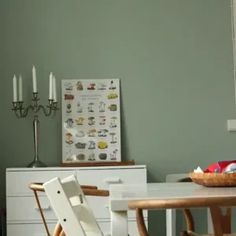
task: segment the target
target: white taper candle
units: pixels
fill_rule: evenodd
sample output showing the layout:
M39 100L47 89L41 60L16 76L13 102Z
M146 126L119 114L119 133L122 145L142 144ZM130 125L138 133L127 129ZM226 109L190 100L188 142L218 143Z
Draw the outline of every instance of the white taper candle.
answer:
M23 100L23 94L22 81L22 77L20 74L19 79L19 95L18 100L22 102Z
M33 89L33 93L37 93L37 84L36 71L35 66L33 66L32 71L32 75Z
M49 76L49 100L52 100L53 98L53 76L52 71Z
M54 75L53 77L53 101L56 102L57 102L57 94L56 83L56 79Z
M17 79L15 75L13 77L13 102L17 102Z

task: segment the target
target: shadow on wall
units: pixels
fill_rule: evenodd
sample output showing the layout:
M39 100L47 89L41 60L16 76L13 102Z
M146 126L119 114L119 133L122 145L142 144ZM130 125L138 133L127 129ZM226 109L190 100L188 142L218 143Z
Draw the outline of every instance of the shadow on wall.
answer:
M166 235L166 214L165 210L160 210L156 211L149 211L148 216L148 231L150 232L150 236L162 235ZM196 231L200 233L203 233L207 231L207 214L206 209L194 209L192 213L193 213L194 219L196 219ZM180 232L186 229L185 221L183 215L182 210L178 209L176 213L176 235L180 235Z
M148 214L148 230L150 234L150 236L162 235L166 235L165 231L166 225L165 216L166 218L165 211L166 210L160 210L156 211L149 211Z
M6 210L5 208L1 208L0 211L0 227L1 231L0 232L0 236L6 236Z

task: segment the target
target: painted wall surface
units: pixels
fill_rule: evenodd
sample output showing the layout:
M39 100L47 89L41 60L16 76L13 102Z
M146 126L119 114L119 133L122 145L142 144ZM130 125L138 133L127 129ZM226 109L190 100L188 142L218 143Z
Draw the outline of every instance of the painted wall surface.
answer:
M236 133L229 133L226 128L227 119L236 119L234 90L230 0L112 0L68 0L40 0L0 0L0 132L0 179L0 199L1 207L5 205L5 167L25 167L33 158L33 143L32 114L24 119L17 119L12 111L12 74L23 75L24 99L29 104L31 97L31 71L33 63L37 69L39 93L42 105L47 103L49 72L54 72L58 80L64 79L121 78L122 130L122 160L134 159L137 164L147 164L149 181L164 181L167 174L191 171L195 167L199 165L203 167L218 160L235 159L236 153ZM59 111L54 117L46 118L40 114L40 159L50 166L59 165L61 160L61 115ZM151 213L150 226L151 235L164 235L164 212ZM58 81L58 94L61 89ZM156 222L161 224L155 229Z

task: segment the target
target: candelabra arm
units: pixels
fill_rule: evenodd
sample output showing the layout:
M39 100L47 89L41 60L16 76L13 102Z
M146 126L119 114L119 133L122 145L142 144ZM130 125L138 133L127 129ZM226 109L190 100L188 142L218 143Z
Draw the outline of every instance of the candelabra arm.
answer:
M32 105L27 106L26 109L23 105L23 102L13 102L13 109L12 109L17 117L18 118L23 118L27 116L30 109L32 110L34 109Z
M33 110L33 106L31 105L27 106L29 107L23 108L23 106L21 110L20 108L20 117L23 118L27 116L30 109Z
M52 112L52 109L49 105L47 108L44 106L40 105L39 108L42 109L43 112L45 116L50 116Z
M35 113L36 113L40 110L42 110L45 116L49 116L53 113L51 112L56 112L54 111L58 110L57 103L58 102L56 102L51 99L48 100L49 102L47 106L45 106L37 104L35 106Z
M16 110L14 110L14 112L17 118L22 118L27 116L27 114L24 115L26 116L23 116L20 114L21 113Z

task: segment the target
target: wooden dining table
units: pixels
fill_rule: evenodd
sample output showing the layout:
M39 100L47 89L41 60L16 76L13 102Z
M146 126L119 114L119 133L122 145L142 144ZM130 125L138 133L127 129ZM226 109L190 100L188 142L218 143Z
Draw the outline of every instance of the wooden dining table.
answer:
M171 209L188 208L210 208L215 236L222 236L223 234L221 220L219 216L219 211L220 207L236 206L236 187L206 187L193 183L168 183L163 183L131 184L133 185L118 184L110 186L110 201L109 201L111 217L111 236L123 236L128 235L128 211L136 210L138 208L149 210ZM158 225L158 221L156 221L156 227L163 227L162 225Z

